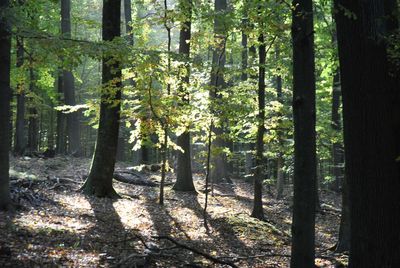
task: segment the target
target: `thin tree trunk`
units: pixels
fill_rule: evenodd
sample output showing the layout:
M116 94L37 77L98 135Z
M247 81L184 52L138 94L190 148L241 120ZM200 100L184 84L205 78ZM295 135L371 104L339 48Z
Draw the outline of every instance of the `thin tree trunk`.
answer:
M56 140L56 152L59 154L65 154L66 152L66 116L63 112L59 111L57 111L57 124L56 133L57 131ZM63 104L64 102L64 95L62 83L62 71L58 69L58 75L57 84L59 100L59 104Z
M254 199L253 208L251 216L261 220L265 219L264 218L263 208L262 201L262 190L263 184L265 165L265 161L263 156L264 146L264 141L263 141L265 130L264 124L265 122L265 72L266 50L264 35L261 33L258 40L260 44L259 47L259 65L258 98L258 111L257 122L258 126L257 130L256 147L256 158L255 160L256 164L254 178Z
M294 150L294 189L293 208L291 268L297 268L314 267L315 245L315 218L316 196L317 192L316 185L316 141L315 122L316 118L315 101L315 80L313 10L311 0L297 0L293 1L292 24L293 60L293 102L294 136L295 143Z
M284 165L283 152L284 148L283 147L283 131L281 128L281 121L282 121L281 117L283 116L282 112L279 112L278 115L280 117L278 125L279 128L277 134L278 135L279 149L277 163L277 186L276 184L277 191L276 198L279 199L283 198L284 183L283 170ZM280 74L279 73L276 77L276 81L277 99L282 105L283 103L282 84L282 78ZM279 60L280 56L279 44L277 44L276 53L276 60Z
M340 94L341 96L340 87L340 79L339 70L336 70L334 76L333 82L332 101L331 124L332 129L338 134L340 133L341 129L341 123L339 110L340 106ZM341 149L342 151L341 145L338 141L334 141L332 145L332 152L333 166L332 168L334 180L332 187L333 191L339 192L341 182L340 179L342 175L341 172Z
M120 104L121 98L120 81L116 85L115 92L111 93L107 91L103 91L101 97L99 126L98 130L96 146L89 175L82 189L86 195L95 195L99 197L116 197L118 196L113 188L112 183L117 151L120 113ZM115 1L103 0L102 36L104 41L111 41L116 37L120 36L121 8L121 1ZM121 80L121 71L119 63L109 64L110 58L105 56L102 63L103 64L102 73L102 82L104 86L109 86L108 83L114 79ZM110 106L109 103L110 100L118 104Z
M11 204L9 181L9 157L11 134L9 130L10 114L11 116L10 105L12 93L10 85L11 44L10 26L8 21L4 17L0 17L0 77L0 146L0 210L9 209ZM0 10L4 10L9 7L9 1L5 0L0 0Z
M30 105L29 112L28 133L28 147L31 152L35 152L38 151L39 143L39 131L38 112L34 103L31 102ZM35 77L33 68L32 65L29 69L29 75L30 83L29 87L30 92L35 92ZM32 98L31 101L33 101Z
M26 125L25 116L25 91L24 84L17 84L17 110L15 128L16 128L15 132L14 153L20 156L23 155L26 145L26 138L25 123ZM16 67L20 72L23 65L24 61L24 46L22 38L17 38L17 58Z

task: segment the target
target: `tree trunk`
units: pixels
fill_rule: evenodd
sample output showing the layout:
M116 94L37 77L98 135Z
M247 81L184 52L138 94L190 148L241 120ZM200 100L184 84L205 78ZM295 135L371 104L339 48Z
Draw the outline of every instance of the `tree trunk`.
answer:
M332 105L331 122L332 130L336 133L334 134L339 134L341 130L341 123L339 110L340 106L340 94L341 96L340 87L340 81L339 70L335 70L333 82L332 101ZM340 179L342 175L341 172L341 159L342 161L341 152L341 145L338 141L334 141L332 145L332 150L333 168L332 168L334 180L332 187L333 191L339 192L341 182Z
M0 131L0 210L9 209L11 204L9 181L9 157L11 133L9 129L10 115L10 105L12 93L10 85L11 43L10 26L8 21L4 17L0 17L0 77ZM9 0L0 0L0 10L3 10L9 7Z
M258 98L258 111L257 122L258 126L257 130L256 147L256 152L255 165L256 163L254 178L254 199L253 208L251 216L261 220L265 219L264 218L262 199L262 191L265 167L265 163L263 155L264 147L264 141L263 141L265 130L264 124L265 122L265 72L266 50L264 35L260 34L258 40L260 44L259 47L259 65Z
M66 119L68 139L68 153L76 156L80 156L80 133L79 116L79 112L75 111L66 115ZM67 70L63 70L62 80L62 84L65 104L71 106L76 106L75 94L74 77L71 71ZM71 0L61 0L61 32L64 38L71 38L71 19L70 21Z
M350 233L351 229L350 214L350 204L348 186L346 180L346 178L342 178L342 203L341 218L339 232L339 236L337 244L335 250L335 252L341 253L342 252L348 252L350 249Z
M283 169L284 165L283 152L284 148L283 147L283 131L281 128L282 119L279 119L278 124L277 138L279 143L279 149L277 163L277 183L276 187L277 192L276 197L278 199L282 199L283 197L284 184ZM282 105L283 103L282 84L282 78L280 74L279 73L276 77L276 81L277 99ZM280 52L279 45L278 43L276 50L276 60L278 61L280 57ZM279 111L278 116L281 118L283 115L281 111Z
M109 92L112 90L103 90L101 96L100 115L96 146L89 175L83 187L84 194L95 195L99 197L118 197L112 185L113 175L116 159L118 139L120 112L121 90L119 81L116 86L115 92ZM121 10L121 1L117 0L111 1L107 0L103 0L102 36L104 41L111 41L116 37L120 36ZM116 79L121 80L121 71L119 63L110 64L111 57L104 57L102 65L102 82L104 86L109 87L109 82ZM110 101L116 105L110 106Z
M56 152L59 154L66 154L66 116L63 112L59 111L57 111L57 126L56 130L57 134L56 139ZM64 95L62 83L62 71L58 69L58 73L57 86L58 90L59 104L63 104L64 102Z
M25 89L24 84L17 84L17 106L16 119L15 128L16 128L15 132L14 153L19 156L23 155L26 146L25 125L26 121L25 120ZM21 68L24 62L24 46L22 38L17 38L17 59L16 66L19 71L21 71Z
M316 119L315 100L315 78L314 47L313 13L312 0L293 0L292 25L293 59L293 106L294 128L294 185L292 239L291 267L295 268L314 267L315 245L315 230L316 184L316 140L315 123Z
M277 184L276 186L277 190L276 199L282 199L283 197L284 185L283 168L283 158L281 153L278 154L277 165Z
M39 127L38 112L35 106L35 102L34 104L32 98L31 101L29 111L28 133L28 145L29 151L34 152L38 151L39 147ZM35 92L35 76L34 72L33 67L29 67L29 75L30 83L29 87L30 92Z
M196 191L193 183L191 159L191 153L190 134L188 130L187 130L177 137L177 145L183 149L183 152L179 151L177 153L177 179L173 189L180 191ZM185 15L186 21L182 22L180 33L179 53L183 56L188 59L190 55L191 24L191 16L192 10L191 1L185 0L181 0L180 5L181 11ZM190 67L188 63L185 63L186 74L182 79L180 88L180 92L183 105L189 104L189 94L186 88L189 83Z
M343 109L344 140L345 148L345 176L348 183L350 198L351 242L350 248L349 267L400 267L400 228L400 219L398 215L400 208L400 164L399 160L400 152L400 108L399 73L388 54L388 46L396 44L388 44L386 37L398 28L397 21L392 15L396 13L397 2L393 0L383 1L376 0L366 1L356 0L352 1L336 0L334 5L337 9L336 18L339 53ZM357 19L350 18L343 10L350 10Z
M226 36L226 27L224 23L225 13L227 9L227 0L215 0L214 8L216 13L220 14L214 18L214 39L217 44L213 51L210 90L210 97L212 101L211 108L213 113L218 113L219 103L217 102L221 102L222 97L219 91L225 87L224 74L223 76L226 58L225 50ZM226 142L222 136L224 132L222 121L219 126L215 126L213 131L216 137L213 142L212 145L214 153L212 157L212 169L210 175L210 179L213 183L217 183L228 176L227 172L228 168L227 158L225 153L220 151L226 146Z

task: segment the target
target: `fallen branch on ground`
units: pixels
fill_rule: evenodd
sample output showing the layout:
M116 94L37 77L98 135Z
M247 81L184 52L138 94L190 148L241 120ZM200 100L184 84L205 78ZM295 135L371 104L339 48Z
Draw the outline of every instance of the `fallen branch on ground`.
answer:
M184 244L179 242L168 236L153 236L152 238L160 240L165 240L169 241L179 247L190 251L204 257L205 258L215 263L226 265L228 265L235 268L237 268L239 267L232 262L230 261L225 261L206 253L190 247Z

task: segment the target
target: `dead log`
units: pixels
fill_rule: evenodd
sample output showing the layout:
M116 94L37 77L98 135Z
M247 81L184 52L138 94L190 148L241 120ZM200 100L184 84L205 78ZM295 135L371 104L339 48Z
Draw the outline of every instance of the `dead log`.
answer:
M206 253L194 248L188 246L184 244L179 242L172 238L168 236L153 236L152 238L160 240L167 240L179 247L190 251L203 257L213 262L218 264L227 265L234 268L238 268L238 266L232 262L230 261L225 261L219 258L218 258Z
M158 184L152 181L142 178L135 177L131 177L123 176L122 174L114 173L114 179L121 182L131 184L142 186L154 187L158 187Z

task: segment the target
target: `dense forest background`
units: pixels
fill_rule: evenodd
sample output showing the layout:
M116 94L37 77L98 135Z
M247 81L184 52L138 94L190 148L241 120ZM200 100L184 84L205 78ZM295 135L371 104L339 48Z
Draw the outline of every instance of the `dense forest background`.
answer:
M162 0L64 0L58 1L0 0L0 207L12 212L0 214L1 232L9 235L10 240L0 239L0 263L7 265L45 265L51 254L40 257L25 256L19 251L35 252L35 245L21 242L17 237L39 236L37 243L49 249L47 235L54 235L65 244L64 249L100 254L97 259L80 263L68 254L49 265L153 267L177 266L290 267L400 267L400 239L398 215L400 211L399 137L400 131L399 46L399 1L295 0L291 3L285 1L255 0ZM98 228L86 233L94 247L89 250L77 228L69 226L69 235L47 230L44 234L22 226L21 222L36 222L33 211L51 219L67 210L72 210L71 220L89 215L92 208ZM178 231L164 230L171 220L164 213L174 211L178 219L190 214L184 207L192 208L192 219L183 219L185 237ZM186 255L173 257L176 249L186 249ZM221 236L213 242L207 241L216 232ZM196 240L186 233L197 231ZM148 221L155 214L152 224L139 225ZM156 229L156 234L145 234L149 229ZM224 238L226 245L214 248ZM131 227L129 217L138 220ZM264 237L255 242L248 237ZM124 254L118 249L123 242ZM153 213L139 212L145 208Z

